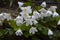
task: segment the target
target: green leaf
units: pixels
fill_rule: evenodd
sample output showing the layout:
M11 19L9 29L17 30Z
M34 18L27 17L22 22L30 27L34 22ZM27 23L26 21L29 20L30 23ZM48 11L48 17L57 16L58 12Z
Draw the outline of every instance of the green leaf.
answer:
M30 28L30 26L27 26L24 24L20 25L19 28L23 31L29 30Z
M47 28L44 27L42 31L41 31L44 35L48 35L48 31Z
M0 30L0 37L4 35L4 31L2 30Z
M4 35L8 34L8 30L6 29L2 30L4 31Z
M11 26L15 31L19 29L19 27L17 26L15 21L14 20L10 20L9 22Z
M41 40L39 38L35 37L33 37L32 40Z
M56 16L56 21L60 20L60 16L58 16L57 18Z
M42 26L40 23L37 27L39 31L40 31L45 35L47 35L48 31L47 27L43 26Z
M40 6L36 6L36 9L39 10L43 7Z
M38 30L42 31L40 30L42 30L42 25L38 24L37 25Z
M25 4L23 5L29 6L33 6L35 4L30 2L25 2Z
M31 36L33 35L28 33L30 32L26 31L25 30L24 35L27 39L30 35Z
M12 35L14 32L14 30L7 28L6 30L8 31L9 35Z
M60 31L58 30L54 30L54 37L60 37Z

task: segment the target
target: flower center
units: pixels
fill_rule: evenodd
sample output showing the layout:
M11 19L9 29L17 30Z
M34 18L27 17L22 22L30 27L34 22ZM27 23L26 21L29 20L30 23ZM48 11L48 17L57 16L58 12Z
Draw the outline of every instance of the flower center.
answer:
M26 14L23 15L26 16Z

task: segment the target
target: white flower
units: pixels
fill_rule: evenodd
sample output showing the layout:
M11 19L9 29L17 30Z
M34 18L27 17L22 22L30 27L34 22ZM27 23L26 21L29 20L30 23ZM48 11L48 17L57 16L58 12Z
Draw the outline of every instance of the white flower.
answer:
M38 23L36 19L33 18L29 18L25 20L26 24L26 26L31 25L36 25Z
M45 14L47 15L45 16L51 16L52 14L52 12L48 10Z
M58 6L51 6L48 10L52 11L56 11L57 7Z
M23 23L23 18L21 16L17 16L15 20L16 21L16 25L19 26Z
M2 25L2 23L6 18L8 21L11 20L11 16L9 14L5 13L1 13L0 16L0 25Z
M18 36L24 35L23 34L22 30L18 29L20 30L18 30L14 33Z
M21 7L21 10L25 13L30 13L28 14L32 13L32 11L31 6L26 6L28 7Z
M42 16L41 15L41 14L36 11L34 11L32 17L33 19L37 19Z
M19 8L25 3L22 2L18 2Z
M44 8L43 8L39 10L41 13L46 13L48 11Z
M58 25L60 25L60 19L57 24Z
M46 17L46 14L41 12L42 17Z
M48 33L49 37L51 35L53 35L53 33L49 28Z
M41 12L42 17L45 17L53 15L52 14L52 12L50 11L45 12L47 13L43 13Z
M46 7L46 2L42 2L41 6L44 7Z
M21 16L25 19L24 20L28 18L29 18L29 14L24 12L20 12Z
M5 20L6 18L8 21L12 19L10 14L6 13L2 13Z
M2 12L0 15L0 21L3 21L4 19Z
M34 33L39 31L35 28L37 27L31 27L29 31L30 34L36 34Z
M32 18L32 21L35 26L38 22L37 21L37 20Z
M26 22L26 26L34 24L32 22L32 19L26 19L25 22Z
M53 17L56 17L60 15L56 12L54 12L53 15Z

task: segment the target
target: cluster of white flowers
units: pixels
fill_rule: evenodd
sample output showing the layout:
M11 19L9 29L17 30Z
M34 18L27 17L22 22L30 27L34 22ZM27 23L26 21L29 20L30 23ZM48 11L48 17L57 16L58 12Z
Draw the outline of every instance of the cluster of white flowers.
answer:
M51 6L50 8L47 9L44 8L46 7L46 2L42 2L42 4L41 4L42 8L40 10L37 11L37 10L35 10L32 12L32 9L31 6L27 6L27 7L22 7L22 5L25 4L23 2L18 2L19 7L22 11L19 13L20 15L19 15L14 19L16 21L16 25L19 26L24 23L26 24L26 26L28 26L31 25L32 27L30 28L29 32L30 34L34 34L39 31L38 31L36 27L33 27L32 25L36 25L38 22L37 19L42 18L43 19L44 17L52 16L53 18L59 16L59 14L56 12L57 6ZM8 21L12 19L11 17L10 14L7 14L7 13L2 13L0 14L0 25L4 19L7 19ZM21 29L19 29L16 31L16 33L15 33L17 36L20 36L23 35L23 33ZM53 32L50 29L48 30L48 35L53 35ZM58 25L60 25L60 20L58 21ZM32 15L30 15L31 13ZM38 11L40 11L38 12ZM40 13L39 13L40 12ZM33 13L33 14L32 14Z
M36 25L39 22L37 21L38 18L42 18L43 19L44 17L48 17L48 16L56 17L60 15L56 12L57 6L51 6L49 9L46 10L45 7L46 7L46 2L42 2L42 4L41 5L43 8L40 9L38 13L35 9L33 12L32 12L32 9L31 6L27 6L27 7L22 7L23 4L25 3L22 3L22 2L18 2L19 5L19 7L22 10L22 12L20 12L20 16L18 15L15 20L16 21L16 24L17 26L20 26L21 24L26 23L26 26L28 26L31 25L32 26L32 25ZM31 33L31 34L35 34L35 32L38 32L38 30L36 29L36 27L32 27L30 28L29 33ZM53 32L50 29L48 30L48 35L53 35ZM23 34L21 30L20 31L17 31L16 35L21 35L21 33ZM30 16L31 13L33 13L33 15L32 16ZM60 21L57 23L60 24ZM18 32L20 32L18 33ZM40 12L40 13L39 13ZM20 34L19 34L20 33Z
M8 22L10 20L12 19L10 14L6 13L1 13L0 16L0 24L2 24L2 23L6 18Z
M36 19L40 17L40 13L39 13L36 11L34 11L32 16L29 15L33 12L32 11L31 6L23 7L21 6L25 3L19 2L18 1L19 7L19 8L23 11L19 13L21 14L17 16L15 20L16 21L16 25L19 26L24 23L26 23L26 26L32 25L30 26L37 24L38 23ZM36 34L34 33L39 31L34 27L30 28L30 29L29 33L34 34ZM19 35L21 36L23 34L21 30L17 30L16 33L17 37ZM21 34L19 34L19 33L20 33Z
M57 6L52 6L47 10L43 7L46 7L46 2L43 2L41 5L43 8L39 10L44 17L52 15L52 17L56 17L60 15L56 12Z

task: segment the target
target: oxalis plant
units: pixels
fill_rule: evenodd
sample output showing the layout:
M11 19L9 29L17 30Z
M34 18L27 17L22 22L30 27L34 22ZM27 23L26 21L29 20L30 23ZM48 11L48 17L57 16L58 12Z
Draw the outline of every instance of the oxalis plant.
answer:
M0 25L4 25L2 23L6 21L7 21L10 26L14 31L14 34L17 36L22 36L27 37L25 38L32 37L30 38L35 37L32 39L36 40L40 37L41 37L42 34L43 38L46 37L52 39L50 38L55 38L53 40L57 37L57 34L59 37L59 30L57 30L57 25L60 25L60 15L56 12L57 6L49 6L51 7L47 9L46 6L46 2L41 2L43 3L39 6L43 7L39 10L34 10L30 7L32 6L23 6L24 3L22 2L18 2L19 8L21 9L21 13L20 11L19 14L16 18L12 18L10 14L5 13L1 13L0 16Z

